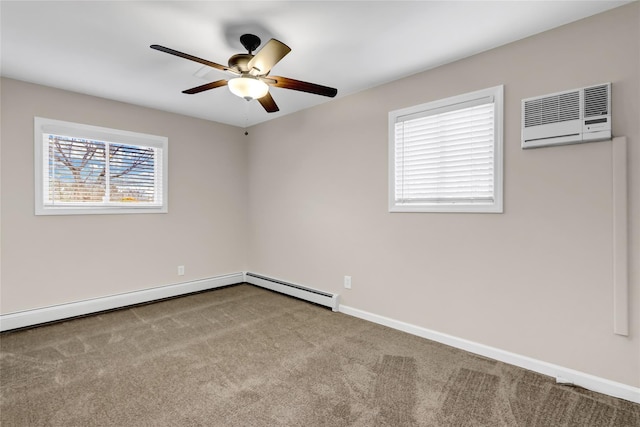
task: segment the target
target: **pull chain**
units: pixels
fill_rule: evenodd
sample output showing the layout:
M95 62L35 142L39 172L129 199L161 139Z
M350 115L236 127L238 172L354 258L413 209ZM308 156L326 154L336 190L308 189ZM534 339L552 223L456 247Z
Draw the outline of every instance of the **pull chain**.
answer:
M247 136L248 134L247 128L248 126L248 116L249 100L247 100L246 104L245 102L244 113L244 121L245 119L244 128L245 130L244 135Z

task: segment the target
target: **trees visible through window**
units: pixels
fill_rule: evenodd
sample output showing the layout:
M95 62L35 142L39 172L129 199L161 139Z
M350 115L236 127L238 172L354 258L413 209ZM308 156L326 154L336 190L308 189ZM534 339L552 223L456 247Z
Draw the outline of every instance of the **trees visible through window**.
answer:
M157 211L166 212L166 138L131 133L60 122L36 118L36 161L39 174L36 191L36 214L109 213L123 213ZM135 144L129 141L141 139L148 139ZM112 138L92 138L92 136L108 136Z
M49 187L45 204L70 203L152 203L155 198L154 184L155 160L156 156L154 148L133 146L49 135L49 153L47 182ZM109 155L105 156L106 151Z

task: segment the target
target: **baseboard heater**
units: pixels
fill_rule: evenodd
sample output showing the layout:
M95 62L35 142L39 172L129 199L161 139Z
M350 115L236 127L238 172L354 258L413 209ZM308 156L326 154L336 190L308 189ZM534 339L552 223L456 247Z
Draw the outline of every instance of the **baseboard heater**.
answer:
M331 308L334 311L338 311L338 294L333 294L272 278L248 272L245 275L245 280L247 283L291 296Z

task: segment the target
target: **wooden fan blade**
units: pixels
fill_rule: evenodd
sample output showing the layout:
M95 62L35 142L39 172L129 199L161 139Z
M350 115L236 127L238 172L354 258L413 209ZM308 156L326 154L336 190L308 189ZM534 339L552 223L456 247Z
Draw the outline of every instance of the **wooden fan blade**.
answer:
M271 113L279 111L279 108L275 102L269 92L266 95L261 98L258 99L258 101L268 113Z
M178 51L162 46L153 44L155 45L150 45L150 48L173 55L193 61L224 71L234 71L223 65L197 57Z
M182 93L189 94L194 94L202 92L208 90L223 86L226 86L228 82L227 80L220 80L209 83L196 87L182 91Z
M335 97L337 93L337 89L320 85L297 80L278 76L269 76L263 80L271 86L295 90L330 97Z
M289 47L283 43L275 39L271 39L259 50L247 64L248 67L251 73L255 75L266 75L271 69L278 62L292 50Z

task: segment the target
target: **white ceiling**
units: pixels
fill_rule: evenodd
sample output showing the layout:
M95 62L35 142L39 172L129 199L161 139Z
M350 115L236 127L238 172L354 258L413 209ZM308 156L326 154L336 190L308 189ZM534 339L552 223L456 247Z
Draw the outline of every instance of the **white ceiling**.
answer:
M257 34L264 43L273 37L289 45L293 51L273 68L272 74L334 87L341 97L481 52L625 4L630 1L290 1L281 2L261 1L106 1L4 1L0 2L1 34L1 75L7 77L243 127L255 124L325 102L331 102L330 98L279 88L271 88L271 93L281 110L268 115L256 101L248 102L233 95L224 87L193 95L181 94L182 90L229 77L226 73L174 56L150 49L149 45L158 44L225 65L231 55L245 52L238 39L242 33Z

